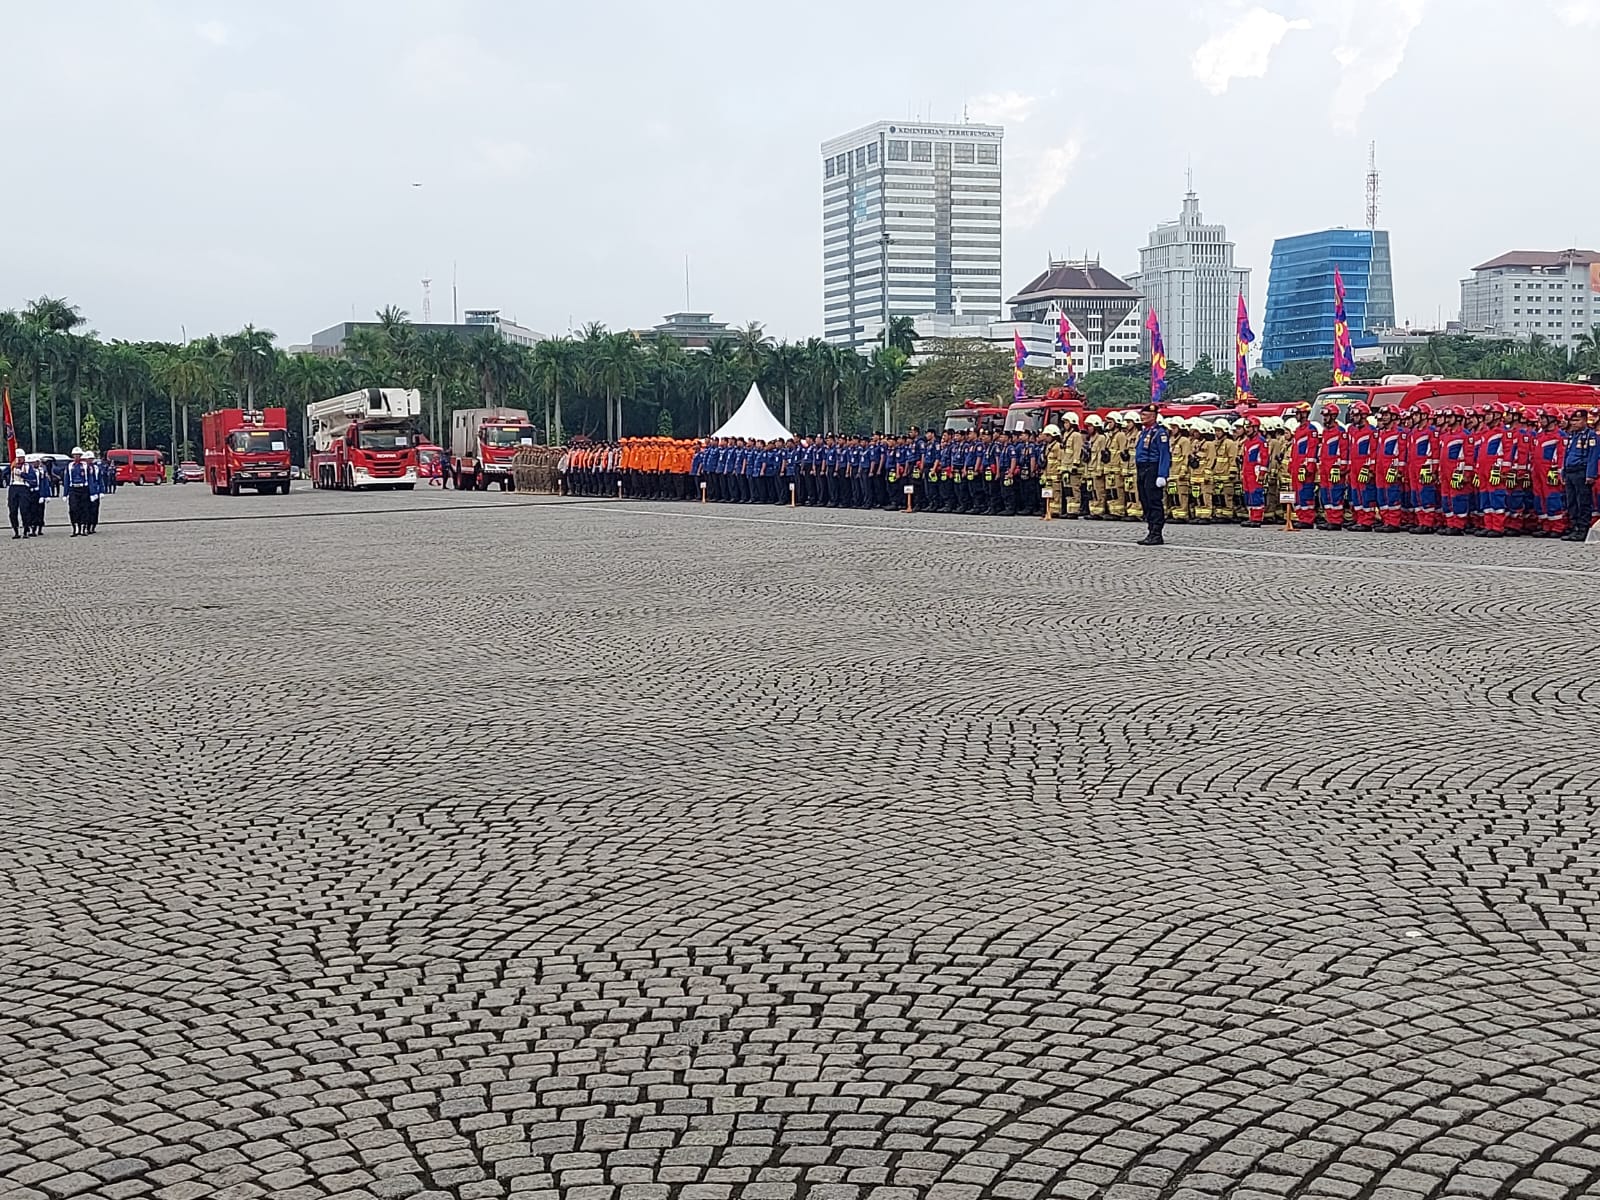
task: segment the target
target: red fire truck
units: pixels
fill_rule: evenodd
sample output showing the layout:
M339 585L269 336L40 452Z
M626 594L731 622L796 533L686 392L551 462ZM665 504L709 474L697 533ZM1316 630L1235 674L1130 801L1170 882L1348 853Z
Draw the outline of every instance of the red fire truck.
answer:
M220 409L205 413L202 418L204 477L215 494L239 495L243 488L252 488L260 494L288 493L290 489L290 456L287 434L287 412L282 407L258 410Z
M1436 408L1460 406L1470 408L1489 403L1537 409L1546 407L1562 413L1578 406L1593 409L1600 405L1600 388L1589 384L1517 380L1464 380L1398 375L1371 382L1363 382L1322 389L1313 403L1312 419L1320 421L1325 406L1336 405L1343 420L1347 420L1350 403L1359 399L1373 408L1390 407L1404 410L1424 401Z
M418 480L418 459L414 426L421 412L421 393L415 389L369 388L312 403L306 407L313 441L309 469L314 487L341 489L395 488L411 491Z
M519 447L536 445L540 439L525 410L498 408L455 409L451 422L451 452L458 465L455 482L458 489L486 489L490 482L498 482L502 490L511 490L513 459Z
M1040 433L1047 425L1063 426L1063 416L1071 412L1082 418L1087 410L1082 395L1072 388L1050 388L1043 397L1029 397L1013 402L1006 410L1004 428L1009 432Z
M948 432L966 433L970 431L989 432L1005 428L1007 410L1005 406L969 399L958 408L948 409L945 414L944 430Z

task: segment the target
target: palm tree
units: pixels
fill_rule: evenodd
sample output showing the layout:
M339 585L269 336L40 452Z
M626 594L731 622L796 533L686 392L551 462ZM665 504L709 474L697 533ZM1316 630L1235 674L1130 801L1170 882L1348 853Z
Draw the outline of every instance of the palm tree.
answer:
M764 381L775 390L781 388L784 404L784 425L792 431L793 427L792 418L791 389L802 377L805 366L806 352L802 346L784 341L773 348L768 357Z
M488 330L469 343L466 356L467 362L477 376L482 391L484 407L494 407L516 383L523 364L515 348L496 332Z
M207 353L208 347L202 342L196 342L174 354L167 355L154 368L155 383L167 394L169 400L170 438L175 462L177 458L179 434L177 408L182 405L184 439L187 443L188 410L190 403L203 403L214 395L217 382L216 359ZM141 445L145 445L144 411L141 403Z
M606 336L600 349L598 367L598 378L606 393L608 406L608 428L612 425L609 418L611 406L615 406L615 439L624 437L624 400L637 384L639 372L639 355L637 339L631 333L619 332Z
M578 381L577 347L570 339L558 337L544 340L533 346L530 376L536 389L546 398L546 444L557 445L563 444L564 436L561 403L563 393L574 390Z
M340 394L331 380L334 370L333 360L306 353L284 355L278 365L277 378L284 394L290 399L289 408L294 409L298 400L298 422L299 436L305 461L309 464L309 421L306 410L313 399Z
M1587 332L1579 336L1574 346L1575 365L1593 371L1600 368L1600 325L1596 325Z
M866 373L870 388L881 396L883 415L883 433L893 433L892 400L905 377L907 357L900 350L892 346L876 350L871 357Z
M463 343L453 333L443 330L431 330L421 334L416 340L415 357L419 379L432 386L434 396L434 435L440 446L448 446L448 431L444 420L443 399L445 388L459 374L465 358Z
M707 349L709 395L711 406L709 425L712 430L716 429L723 421L723 405L730 405L727 411L731 415L731 392L736 388L739 371L735 348L732 342L726 339L718 339L711 342Z
M100 380L107 399L112 403L118 431L116 441L121 446L129 446L129 410L133 397L149 386L150 377L149 363L133 345L118 340L107 349L102 360Z
M650 381L658 412L671 412L671 401L679 392L685 368L685 354L683 348L676 340L665 334L658 334L650 343L645 362L645 371ZM684 422L674 427L686 429L689 423Z
M254 411L256 387L271 376L276 354L273 344L275 335L269 330L259 330L248 324L240 332L221 339L222 348L226 352L228 372L244 396L246 411Z
M913 318L908 316L891 317L888 338L888 346L901 352L908 359L915 354L915 344L918 339Z
M753 381L761 374L768 353L772 346L772 339L765 334L763 325L759 322L751 321L738 331L735 337L736 358Z
M77 308L64 299L44 295L30 302L24 310L22 318L31 333L32 345L30 352L30 441L38 449L38 395L39 379L46 363L53 358L52 345L57 337L68 333L85 322ZM51 449L57 451L55 409L55 390L52 386L50 401L51 427Z

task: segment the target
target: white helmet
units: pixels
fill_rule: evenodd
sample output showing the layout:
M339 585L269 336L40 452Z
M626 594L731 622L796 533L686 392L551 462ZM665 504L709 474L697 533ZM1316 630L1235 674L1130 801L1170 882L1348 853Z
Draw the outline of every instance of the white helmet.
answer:
M1075 426L1079 425L1079 415L1074 412L1068 412L1063 415L1063 419L1069 424Z
M1044 427L1043 432L1046 436L1055 437L1059 437L1062 431L1058 425L1052 423Z
M1104 418L1097 413L1090 413L1084 419L1085 424L1094 427L1099 427L1104 425Z

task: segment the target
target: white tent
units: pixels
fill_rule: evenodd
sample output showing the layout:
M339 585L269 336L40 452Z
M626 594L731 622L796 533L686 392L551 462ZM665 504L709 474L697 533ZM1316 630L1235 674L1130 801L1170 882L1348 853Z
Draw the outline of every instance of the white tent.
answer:
M763 440L787 440L794 437L770 411L756 386L753 382L745 400L726 422L711 435L716 438L743 438Z

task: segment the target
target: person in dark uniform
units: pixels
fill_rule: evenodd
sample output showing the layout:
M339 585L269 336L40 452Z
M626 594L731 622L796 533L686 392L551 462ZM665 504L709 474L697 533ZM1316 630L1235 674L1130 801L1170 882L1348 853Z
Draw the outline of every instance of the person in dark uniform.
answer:
M1142 427L1137 437L1134 453L1137 491L1147 526L1147 536L1137 544L1151 546L1162 545L1165 514L1164 493L1171 467L1171 451L1169 434L1158 422L1159 410L1153 402L1141 410Z
M1579 408L1570 414L1562 471L1566 510L1569 520L1569 531L1562 540L1581 542L1586 540L1592 516L1593 489L1600 464L1600 435L1589 425L1589 413Z
M73 538L86 533L89 521L91 470L84 460L82 447L74 447L71 461L67 469L65 488Z
M32 514L35 492L38 485L36 469L28 466L23 452L19 450L11 467L7 489L7 508L14 539L32 536Z

